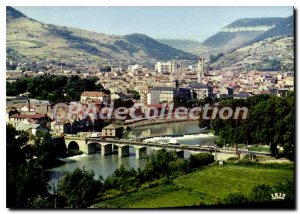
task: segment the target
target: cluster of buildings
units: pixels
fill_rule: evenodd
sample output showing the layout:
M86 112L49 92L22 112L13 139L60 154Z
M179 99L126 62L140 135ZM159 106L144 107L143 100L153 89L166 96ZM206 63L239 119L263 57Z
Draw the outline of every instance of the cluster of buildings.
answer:
M90 69L83 78L97 77L104 88L109 90L111 94L107 94L97 91L84 91L81 95L79 102L86 108L91 101L99 110L103 102L106 103L119 99L124 100L131 100L135 103L142 103L144 107L139 114L143 114L147 111L147 107L160 105L164 103L173 103L176 99L191 100L209 98L215 98L232 97L235 99L242 99L259 94L273 94L276 96L286 96L288 92L294 90L294 72L264 71L244 71L216 70L208 72L205 68L205 64L204 59L200 58L195 64L190 64L179 61L157 62L155 69L147 68L139 64L135 64L127 67L127 69L113 69L109 72L95 72L95 69ZM87 116L85 111L81 111L66 120L57 121L51 117L54 103L50 103L46 100L42 100L28 99L28 94L23 94L17 97L7 97L7 123L11 124L19 130L29 131L34 136L38 130L47 130L53 134L72 133L85 130L85 127L93 127L103 123L103 120L94 117L94 112L88 112ZM115 132L110 129L103 129L107 136L111 135ZM15 78L22 78L20 77L13 77L8 75L8 81L15 81ZM139 98L136 98L130 91L134 91L139 94ZM58 113L63 115L66 109L61 108Z

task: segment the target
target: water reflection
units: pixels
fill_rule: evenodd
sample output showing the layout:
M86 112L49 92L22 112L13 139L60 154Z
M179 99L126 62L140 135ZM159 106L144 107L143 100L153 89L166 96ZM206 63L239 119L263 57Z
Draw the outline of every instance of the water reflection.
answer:
M134 128L133 130L124 133L124 134L123 138L127 138L148 137L165 135L182 134L197 133L201 131L201 130L198 126L198 121L190 121L186 122L172 123L167 124L163 124L146 126Z

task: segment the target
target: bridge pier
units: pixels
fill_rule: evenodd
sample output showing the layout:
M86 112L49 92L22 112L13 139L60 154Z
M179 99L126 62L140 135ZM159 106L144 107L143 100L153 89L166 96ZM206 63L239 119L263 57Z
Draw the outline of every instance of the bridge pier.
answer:
M147 154L147 147L135 147L136 155L136 159L140 159L146 156Z
M101 144L101 156L105 156L113 154L112 153L112 144Z
M120 145L119 143L118 148L118 156L119 158L127 156L129 156L129 146L127 145Z

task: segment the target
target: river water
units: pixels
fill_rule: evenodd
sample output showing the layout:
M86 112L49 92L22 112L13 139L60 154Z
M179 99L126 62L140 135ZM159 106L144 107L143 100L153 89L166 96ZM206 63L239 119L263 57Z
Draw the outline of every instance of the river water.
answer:
M209 134L194 134L200 132L201 130L198 126L198 121L188 121L190 122L172 123L139 127L133 129L129 131L124 134L124 138L131 139L129 138L144 137L153 137L145 140L151 141L166 142L176 142L182 144L191 144L212 145L216 139L215 135ZM115 169L119 167L122 163L126 167L143 168L145 164L146 159L141 159L137 160L135 157L135 153L134 148L130 148L130 156L128 157L118 158L118 155L116 154L103 157L98 153L87 155L84 154L79 156L69 157L61 160L66 163L60 166L47 170L50 171L51 179L50 183L56 185L58 178L62 176L66 171L73 171L77 167L81 168L84 167L89 170L93 170L95 173L95 178L97 178L101 175L104 179L105 178L113 173ZM176 137L155 137L156 136L161 136L163 135L181 135ZM151 153L151 149L147 147L147 154ZM185 157L189 156L189 152L185 152Z

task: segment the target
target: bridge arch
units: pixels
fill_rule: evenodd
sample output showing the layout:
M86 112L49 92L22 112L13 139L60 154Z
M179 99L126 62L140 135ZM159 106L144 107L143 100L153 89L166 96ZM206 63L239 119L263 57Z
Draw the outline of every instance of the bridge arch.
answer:
M87 146L87 154L89 154L96 153L96 152L101 150L101 145L99 143L95 142L90 142L92 143L88 143Z
M68 150L68 152L78 152L79 150L79 144L75 141L70 141L67 148Z

